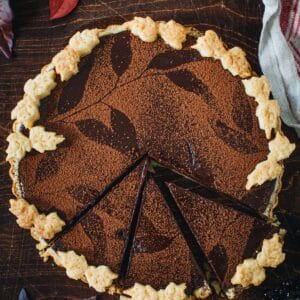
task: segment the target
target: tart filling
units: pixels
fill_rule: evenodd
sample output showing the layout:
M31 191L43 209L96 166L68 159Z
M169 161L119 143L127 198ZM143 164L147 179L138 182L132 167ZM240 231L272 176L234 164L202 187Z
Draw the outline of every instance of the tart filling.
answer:
M260 246L262 240L269 241L270 238L278 236L279 228L275 227L263 220L249 216L200 196L192 192L183 189L171 184L169 187L176 203L187 221L199 244L203 250L219 281L222 288L226 290L230 288L232 284L241 284L241 280L237 279L240 266L236 267L241 262L246 259L255 255ZM265 277L262 279L252 278L258 282L250 282L255 285L259 285L263 281ZM242 286L248 286L249 283L245 284L242 280ZM278 256L282 257L282 250ZM284 260L281 260L276 266Z
M182 221L192 231L188 238L155 183L141 171L140 163L145 155L208 188L229 196L259 214L264 213L271 218L277 199L283 168L281 163L295 148L280 131L279 108L276 100L269 100L270 88L266 77L251 77L252 71L243 51L237 47L227 50L215 32L207 31L202 37L197 31L174 22L156 22L148 17L101 29L85 30L74 35L65 49L59 52L38 76L25 82L23 98L12 112L13 132L8 138L7 160L11 163L11 174L16 200L11 200L11 210L21 227L31 230L31 235L39 242L38 247L45 258L51 256L57 264L65 268L69 277L86 281L98 291L123 292L135 299L184 299L187 293L202 299L211 293L202 268L204 257L199 258L191 246L191 238L195 240L217 277L223 290L238 284L244 287L264 281L264 267L275 267L283 261L282 238L277 228L233 209L223 207L217 200L205 199L186 191L171 187ZM207 239L201 221L205 210L210 229L219 229L209 219L216 215L224 231L220 244L214 239ZM91 243L102 243L96 246L82 247L74 238L82 235L86 227ZM243 232L232 236L233 219L243 219ZM117 242L114 230L117 223L123 228L123 240ZM229 268L219 270L219 258L226 254ZM246 251L233 254L232 245L234 241ZM56 90L49 96L56 85L56 73L61 77ZM169 269L171 258L178 263ZM197 206L193 212L188 212L193 205ZM196 44L190 47L196 37Z

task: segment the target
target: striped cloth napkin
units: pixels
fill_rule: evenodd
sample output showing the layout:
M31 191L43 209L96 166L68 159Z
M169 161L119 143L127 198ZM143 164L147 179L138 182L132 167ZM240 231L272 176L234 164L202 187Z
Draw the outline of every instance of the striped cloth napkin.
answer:
M263 0L265 6L265 10L263 18L263 27L260 39L259 48L259 59L262 71L268 78L271 84L274 98L278 100L281 107L281 115L284 122L289 126L294 127L300 138L300 46L300 0Z

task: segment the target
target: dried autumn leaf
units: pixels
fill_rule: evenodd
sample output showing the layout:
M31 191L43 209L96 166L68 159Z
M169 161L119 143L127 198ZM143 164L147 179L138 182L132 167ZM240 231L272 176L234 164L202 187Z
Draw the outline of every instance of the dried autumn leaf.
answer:
M73 11L77 5L79 0L49 0L50 16L50 20L58 19L67 15Z
M0 0L0 48L1 52L6 56L4 57L10 58L11 56L12 49L13 43L12 20L13 16L8 0Z

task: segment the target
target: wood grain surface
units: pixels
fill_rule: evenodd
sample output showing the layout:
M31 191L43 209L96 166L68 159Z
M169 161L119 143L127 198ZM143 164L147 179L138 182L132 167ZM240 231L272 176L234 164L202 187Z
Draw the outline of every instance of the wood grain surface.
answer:
M70 36L80 29L95 27L102 27L111 23L122 22L130 19L134 16L144 16L148 15L156 19L168 20L172 18L183 24L192 25L202 31L210 28L218 32L229 46L236 45L241 46L247 53L249 60L259 74L257 52L263 9L262 1L256 0L160 0L105 0L101 1L91 0L80 1L78 7L68 16L59 20L49 21L48 0L18 0L11 1L15 16L14 25L15 37L14 54L12 60L7 60L0 56L0 231L0 299L17 299L21 289L25 287L32 299L82 299L95 296L95 292L80 282L68 279L63 270L55 266L51 262L43 263L35 249L35 244L29 236L28 232L19 228L15 222L15 217L8 212L8 200L12 196L10 191L11 183L8 176L8 165L5 161L5 149L7 145L5 139L11 129L10 112L23 93L22 89L25 81L38 73L41 67L50 61L52 56L65 46ZM291 223L290 219L291 213L300 215L300 153L298 140L298 148L295 154L288 160L283 190L280 196L280 217L289 229L289 241L293 246L299 237L300 230L298 221ZM300 257L297 251L291 250L287 259L289 266L284 265L281 269L292 267L296 274L300 269ZM265 299L249 293L240 299ZM287 130L291 139L297 141L292 130ZM106 297L100 299L111 299Z

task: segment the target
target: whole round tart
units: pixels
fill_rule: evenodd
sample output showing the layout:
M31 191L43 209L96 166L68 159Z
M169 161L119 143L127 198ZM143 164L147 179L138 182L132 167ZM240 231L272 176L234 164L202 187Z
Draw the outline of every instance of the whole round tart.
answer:
M8 138L7 159L10 163L15 198L10 201L10 211L16 216L19 226L30 230L32 237L38 241L37 248L44 259L52 258L56 264L66 269L67 277L86 282L98 292L118 293L133 299L166 299L207 298L214 292L232 299L244 288L264 282L266 268L274 268L285 260L283 250L284 230L274 223L273 210L276 205L283 168L281 161L289 156L295 147L281 132L279 106L275 100L270 100L270 87L266 77L255 77L242 49L235 47L228 50L214 31L208 31L203 34L172 21L167 22L138 17L121 25L111 25L104 29L87 29L74 35L66 48L61 51L42 69L40 74L24 83L24 95L12 112L13 131Z

